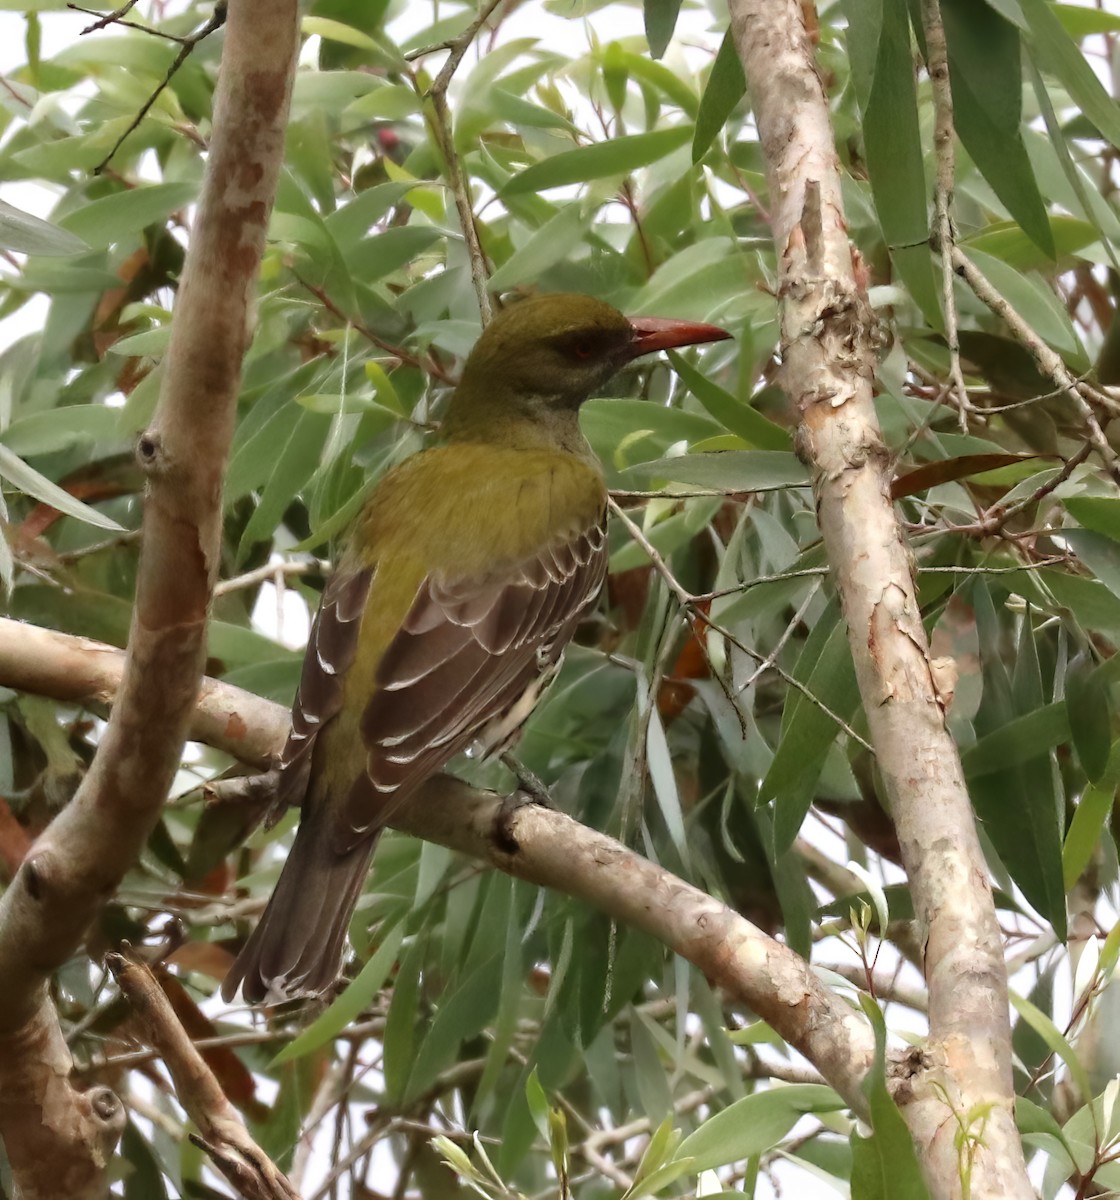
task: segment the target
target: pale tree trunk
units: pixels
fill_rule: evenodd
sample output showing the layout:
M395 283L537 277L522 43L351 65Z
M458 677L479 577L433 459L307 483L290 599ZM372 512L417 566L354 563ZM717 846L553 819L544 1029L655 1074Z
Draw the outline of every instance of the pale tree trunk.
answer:
M911 560L890 500L888 460L871 400L876 358L875 321L858 275L843 212L840 171L827 103L804 18L811 5L795 0L730 0L732 31L747 79L767 168L772 228L778 263L783 387L801 413L800 447L812 466L820 526L846 619L859 687L889 808L895 823L924 946L924 968L929 990L930 1035L916 1072L913 1061L890 1082L915 1141L930 1193L938 1199L1023 1200L1033 1196L1015 1123L1006 970L990 885L957 750L946 727L916 595Z

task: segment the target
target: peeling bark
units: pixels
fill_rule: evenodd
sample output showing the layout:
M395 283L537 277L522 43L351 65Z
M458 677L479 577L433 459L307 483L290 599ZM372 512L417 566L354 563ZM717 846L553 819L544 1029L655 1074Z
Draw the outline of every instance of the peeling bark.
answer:
M925 945L924 964L930 995L930 1039L927 1064L899 1096L933 1196L996 1200L1032 1197L1015 1123L1006 971L989 881L957 751L946 727L916 595L910 555L892 509L887 459L871 401L878 337L847 233L828 105L799 0L731 0L732 31L748 82L768 172L773 235L778 256L783 386L802 414L799 445L812 465L820 526L846 619L859 687ZM984 1138L972 1146L969 1184L965 1184L956 1138L961 1128L980 1133Z

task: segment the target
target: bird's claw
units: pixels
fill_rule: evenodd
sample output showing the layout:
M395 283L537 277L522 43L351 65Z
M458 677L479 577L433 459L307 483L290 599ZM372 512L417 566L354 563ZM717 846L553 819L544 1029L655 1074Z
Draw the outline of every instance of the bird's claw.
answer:
M514 809L526 803L533 803L546 807L552 807L551 798L547 787L532 771L510 753L506 752L501 755L501 761L516 778L519 788L503 800L503 807L512 803Z
M510 754L501 755L502 762L517 778L518 788L503 798L495 820L495 841L508 854L516 854L520 848L513 829L514 820L519 810L528 805L537 805L548 808L552 807L550 796L546 787L536 775Z

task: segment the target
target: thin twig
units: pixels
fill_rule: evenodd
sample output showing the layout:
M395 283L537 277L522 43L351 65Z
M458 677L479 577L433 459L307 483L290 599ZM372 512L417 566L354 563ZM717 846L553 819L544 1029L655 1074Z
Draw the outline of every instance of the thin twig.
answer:
M650 559L655 569L661 574L680 605L693 614L704 624L757 663L766 663L766 656L748 646L729 630L710 618L700 603L680 584L664 559L641 530L613 498L608 498L609 507ZM775 663L769 667L790 686L797 690L826 715L846 734L871 754L875 753L874 748L851 727L849 723L825 704L804 684ZM733 702L738 713L738 698ZM718 673L713 672L713 678L719 678Z
M956 246L951 251L954 269L969 285L978 298L1003 320L1014 337L1029 351L1039 367L1073 402L1085 422L1089 439L1114 482L1120 485L1120 467L1089 402L1082 393L1083 386L1069 370L1059 355L1038 336L1026 321L971 260Z
M456 382L445 370L431 354L423 362L416 356L382 338L367 326L349 316L334 302L323 288L314 284L295 273L295 277L298 283L319 300L330 313L356 330L358 334L375 346L395 358L401 363L422 370L446 384L452 385Z
M1029 562L1013 566L1001 567L968 566L960 565L920 566L916 569L919 574L934 574L999 575L1031 571L1044 567L1069 563L1070 559L1068 554L1046 556L1036 562Z
M489 265L481 243L468 184L453 139L451 118L446 95L451 80L473 40L502 0L487 0L477 18L455 39L448 44L449 55L426 95L430 105L430 121L435 139L444 159L448 181L453 195L470 261L471 273L483 327L490 323L492 308L488 289Z
M138 0L125 0L127 1L116 9L104 14L84 9L79 9L76 5L68 4L67 7L93 15L98 18L95 22L81 30L81 36L106 28L111 24L118 23L134 8Z
M215 586L213 594L215 598L262 583L274 582L278 575L285 577L298 577L310 574L324 573L329 570L329 565L318 561L286 561L278 563L268 563L231 579L219 581Z
M815 598L819 589L819 583L811 586L803 601L762 663L758 664L746 681L737 690L743 693L756 682L759 677L774 666L778 657L793 634L800 625L810 605Z
M693 598L696 603L703 603L729 596L743 593L757 586L801 578L809 579L826 577L829 573L829 568L823 567L806 568L757 576L733 586L706 593L696 594Z
M195 33L185 38L171 38L180 43L181 48L169 67L164 79L153 91L121 135L117 138L108 154L93 169L93 175L101 175L126 138L137 129L160 95L170 84L172 79L197 45L224 24L226 19L226 0L218 0L213 13L207 22ZM128 11L133 5L128 3L117 13L111 14L88 27L83 34L99 28L119 19L118 13ZM157 31L145 29L143 30L157 36Z
M927 64L933 95L935 116L934 143L937 168L935 190L936 244L939 248L942 282L942 297L949 356L951 388L956 394L961 431L966 432L970 405L961 365L957 310L954 289L954 273L951 253L955 243L952 209L955 181L955 139L946 40L939 0L922 0L921 7L926 46Z
M651 499L673 499L725 497L725 498L738 497L745 498L748 493L742 488L729 489L711 488L692 488L685 490L679 490L673 487L654 490L644 490L610 489L610 496L619 501L628 500L643 501ZM796 486L808 487L808 483Z
M950 527L950 531L960 535L985 537L997 532L1011 519L1033 506L1052 493L1071 476L1076 467L1085 461L1093 448L1087 441L1066 461L1056 475L1038 487L1026 498L1008 507L1004 507L998 503L994 505L976 522L970 525Z
M239 1030L235 1033L193 1039L193 1045L198 1050L260 1045L290 1040L290 1030L280 1028ZM114 1055L93 1055L87 1063L76 1066L75 1070L82 1075L106 1069L132 1068L150 1062L160 1057L158 1049L145 1049ZM359 1043L369 1036L382 1036L385 1028L385 1017L381 1016L370 1020L353 1024L342 1030L336 1035L336 1039Z
M108 14L103 14L98 11L69 1L65 6L70 10L99 18L79 32L83 36L105 28L111 24L133 29L151 36L168 40L180 45L186 44L189 39L157 29L148 25L124 19L124 14L130 11L139 0L129 0L126 4Z

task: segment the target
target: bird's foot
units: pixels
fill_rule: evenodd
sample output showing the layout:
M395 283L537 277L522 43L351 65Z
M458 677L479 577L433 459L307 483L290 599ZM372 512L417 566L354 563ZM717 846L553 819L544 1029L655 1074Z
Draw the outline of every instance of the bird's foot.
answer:
M548 790L541 780L510 753L501 754L501 761L514 774L519 788L503 798L495 820L495 839L499 847L508 854L516 854L520 848L513 830L514 819L519 810L528 805L537 805L548 808L552 807Z
M507 751L501 754L501 762L517 778L518 790L506 798L504 805L513 802L514 809L526 803L533 803L546 807L552 807L551 798L547 787L536 775L511 753Z

